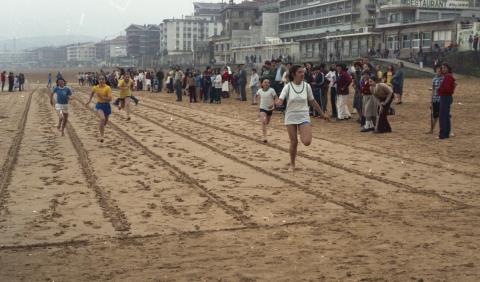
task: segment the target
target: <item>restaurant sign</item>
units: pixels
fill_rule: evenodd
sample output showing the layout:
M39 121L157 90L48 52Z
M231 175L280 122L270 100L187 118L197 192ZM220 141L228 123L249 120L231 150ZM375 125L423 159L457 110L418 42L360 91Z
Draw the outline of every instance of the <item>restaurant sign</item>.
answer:
M471 1L465 0L431 0L405 0L405 3L410 6L424 8L443 8L460 9L464 9L472 7L472 5Z

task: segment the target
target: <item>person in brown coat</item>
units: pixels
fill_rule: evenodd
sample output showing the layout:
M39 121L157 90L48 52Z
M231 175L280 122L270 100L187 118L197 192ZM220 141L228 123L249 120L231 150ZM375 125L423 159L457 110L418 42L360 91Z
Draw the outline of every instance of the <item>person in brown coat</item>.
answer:
M391 111L390 107L394 97L393 91L387 84L383 83L376 83L374 79L370 78L369 83L371 88L371 92L379 101L377 119L375 127L374 133L388 133L393 131L388 121L387 117Z

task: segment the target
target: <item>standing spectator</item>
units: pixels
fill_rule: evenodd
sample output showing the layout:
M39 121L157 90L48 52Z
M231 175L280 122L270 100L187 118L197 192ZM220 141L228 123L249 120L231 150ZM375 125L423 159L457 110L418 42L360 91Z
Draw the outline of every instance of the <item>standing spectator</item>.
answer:
M329 83L330 95L330 102L332 110L332 114L331 117L333 118L337 118L338 116L336 102L337 104L337 83L336 83L338 75L336 71L336 66L337 65L333 64L332 65L329 72L327 73L326 77Z
M433 134L436 124L439 118L440 110L440 103L439 88L442 83L443 79L442 69L440 65L435 67L436 73L435 77L432 80L432 92L430 109L431 111L431 126L430 130L427 134Z
M353 87L355 92L354 91L353 107L356 111L358 114L358 121L362 126L364 123L364 117L362 113L362 102L361 85L360 83L362 79L362 75L361 64L360 62L355 62L354 67L354 74L353 72L354 83ZM370 74L370 70L368 64L365 64L366 68L364 70L365 72L369 72Z
M204 103L208 102L213 94L212 91L212 80L213 74L211 68L208 66L205 71L203 75L203 97Z
M165 75L163 71L161 70L159 70L158 72L157 70L156 77L158 81L158 85L157 92L162 92L163 90L163 82L165 78Z
M252 74L250 79L250 83L249 85L251 90L252 96L252 105L256 105L256 95L258 91L260 84L259 77L255 68L252 69Z
M477 33L474 37L473 42L473 47L474 51L477 51L478 49L479 37Z
M4 89L6 80L6 71L3 71L0 76L1 82L1 90L3 93Z
M247 74L243 64L242 64L238 66L239 71L238 76L238 85L240 92L240 97L241 101L247 101L246 92Z
M473 37L472 33L469 37L469 41L468 39L469 45L469 50L473 50Z
M15 77L13 72L9 72L8 79L8 90L9 92L13 92L14 91Z
M203 98L204 93L203 88L203 78L199 71L197 69L194 74L195 85L195 89L196 93L195 94L197 98L201 101Z
M277 61L273 60L272 63L273 74L275 77L275 79L273 83L273 88L277 94L278 96L282 90L284 85L283 82L283 76L285 72L285 68L281 63L281 61Z
M25 75L23 73L19 73L18 78L19 91L22 91L26 89L24 89L25 79Z
M223 79L221 74L220 73L220 69L216 69L215 74L214 80L213 81L214 89L213 94L210 100L210 103L215 102L213 103L220 104L221 102L221 95L223 88Z
M393 91L394 93L397 97L397 103L395 104L402 104L403 89L404 83L404 72L403 68L404 66L403 62L400 62L398 66L399 66L398 70L395 73L392 79Z
M316 66L313 70L313 80L311 84L312 89L314 98L315 100L320 106L323 112L326 112L326 101L327 100L323 101L322 96L322 89L324 82L325 78L319 66ZM312 108L313 116L316 117L320 116L320 113Z
M352 79L350 75L347 71L346 65L338 65L337 68L338 77L337 84L337 106L338 120L347 120L351 118L351 114L350 113L347 105L347 101L349 93L349 89L351 82L352 84Z
M225 67L222 76L221 74L222 80L222 94L223 98L228 98L229 96L229 84L231 80L231 77L229 73L228 67Z
M175 73L174 76L175 90L177 98L176 100L177 102L181 102L182 100L182 89L183 73L179 68L177 68Z
M384 81L389 87L392 87L392 80L395 72L394 67L393 65L388 65L386 75Z
M384 73L383 72L380 65L376 65L376 72L377 80L375 81L379 82L383 82L384 77Z
M197 102L195 84L195 80L193 77L192 72L188 72L186 75L186 89L189 95L189 97L190 103L194 102L195 103Z
M438 94L440 97L440 109L439 118L440 130L439 139L446 139L450 137L451 127L451 115L450 113L451 109L451 105L453 101L453 96L456 86L455 78L453 76L451 67L445 63L441 66L442 70L443 80L438 90Z
M370 81L371 76L369 71L364 71L363 74L362 79L360 83L362 98L362 107L363 105L362 113L365 118L365 122L362 127L361 132L368 132L374 130L374 118L376 115L376 106L375 99L372 95L372 91Z

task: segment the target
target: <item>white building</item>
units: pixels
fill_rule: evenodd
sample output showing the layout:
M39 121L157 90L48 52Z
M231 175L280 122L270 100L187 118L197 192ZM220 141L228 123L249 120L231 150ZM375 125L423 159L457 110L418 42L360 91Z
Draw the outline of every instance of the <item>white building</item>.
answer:
M91 62L95 61L96 57L96 47L94 43L85 43L83 44L78 44L72 45L67 47L67 61L72 62Z
M195 42L200 41L206 41L210 37L220 34L223 30L221 22L216 21L212 18L198 17L193 16L189 16L179 19L165 19L162 25L161 51L165 53L165 49L169 54L173 53L192 52Z
M161 35L160 54L162 54L162 62L165 64L195 64L195 56L194 51L197 47L197 42L207 42L209 38L220 34L223 29L222 23L216 20L215 17L199 16L188 16L178 19L165 19L161 25Z

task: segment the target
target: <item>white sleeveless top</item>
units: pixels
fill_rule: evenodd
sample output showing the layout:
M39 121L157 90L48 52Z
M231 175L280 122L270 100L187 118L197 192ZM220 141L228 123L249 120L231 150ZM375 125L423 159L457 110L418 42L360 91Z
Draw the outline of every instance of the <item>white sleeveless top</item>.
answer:
M305 123L310 123L309 107L308 102L314 100L313 92L309 84L303 81L300 85L297 85L292 82L288 83L283 89L280 96L280 99L287 100L287 105L285 113L285 125L290 125L294 124L297 125Z

